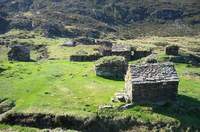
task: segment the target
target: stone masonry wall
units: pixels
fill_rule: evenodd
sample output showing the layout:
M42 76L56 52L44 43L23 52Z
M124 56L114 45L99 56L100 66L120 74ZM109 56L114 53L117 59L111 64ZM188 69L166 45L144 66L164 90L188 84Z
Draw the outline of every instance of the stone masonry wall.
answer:
M156 103L163 102L172 101L176 99L176 97L178 90L178 82L160 82L158 83L140 84L133 84L132 87L132 102L141 103L152 103L150 102Z

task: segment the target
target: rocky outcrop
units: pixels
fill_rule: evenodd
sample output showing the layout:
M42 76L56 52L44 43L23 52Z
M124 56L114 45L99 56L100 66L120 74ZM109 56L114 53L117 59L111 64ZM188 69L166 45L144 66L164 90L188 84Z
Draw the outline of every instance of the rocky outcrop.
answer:
M107 78L119 80L123 80L128 66L128 64L125 58L120 56L107 56L109 57L104 57L100 59L97 62L96 60L95 67L96 75L99 76Z
M11 49L8 53L8 59L12 61L14 60L15 61L30 61L30 51L26 46L18 45L14 45L16 46L12 46Z
M71 47L73 47L77 46L77 43L75 41L68 41L64 42L65 43L61 46Z

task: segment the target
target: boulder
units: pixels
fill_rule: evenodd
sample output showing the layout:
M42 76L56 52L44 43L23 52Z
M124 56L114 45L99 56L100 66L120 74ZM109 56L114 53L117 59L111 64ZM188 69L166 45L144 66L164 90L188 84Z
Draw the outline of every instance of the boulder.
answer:
M68 42L63 42L65 43L61 46L71 47L73 47L77 46L77 43L74 41L66 41Z
M15 61L30 61L30 50L25 46L20 45L16 45L12 47L11 48L11 49L8 53L8 59L12 61L14 60Z
M99 76L106 78L117 80L123 80L128 66L128 63L124 57L120 56L107 56L109 57L104 57L99 59L99 60L96 61L95 66L96 75Z

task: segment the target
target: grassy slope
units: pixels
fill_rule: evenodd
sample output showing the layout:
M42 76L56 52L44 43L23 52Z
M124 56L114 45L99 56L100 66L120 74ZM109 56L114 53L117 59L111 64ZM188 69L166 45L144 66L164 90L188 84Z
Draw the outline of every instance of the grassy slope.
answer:
M1 91L0 96L3 97L7 97L16 100L16 106L15 110L18 112L37 113L70 114L84 117L91 116L97 112L98 105L109 103L115 92L120 90L123 88L124 82L120 81L116 81L108 80L95 76L93 69L93 63L73 63L65 61L46 61L38 63L27 63L29 64L21 63L7 64L11 69L1 74L0 81L1 85L0 86ZM149 107L137 106L133 108L123 112L116 113L116 116L130 116L138 118L138 120L147 121L151 121L155 122L160 121L167 122L174 121L177 119L186 124L198 125L200 122L197 114L196 118L194 115L173 115L173 113L170 109L169 111L163 110L155 112ZM185 71L194 71L198 73L200 72L200 68L195 68L193 67L189 68L182 64L177 64L176 67L181 78L179 89L180 101L185 101L190 104L194 103L199 105L200 99L199 95L200 91L199 87L200 85L199 78L195 79L189 76L184 76ZM169 116L167 112L171 113Z
M83 115L87 115L97 111L96 110L100 104L109 103L110 99L114 94L114 92L123 88L123 82L118 82L110 80L106 80L95 76L93 68L93 63L73 63L65 61L46 61L38 63L20 63L8 64L11 68L11 69L1 74L0 81L1 82L0 89L5 92L0 92L0 96L11 98L16 100L16 111L32 113L33 112L47 112L61 114L67 113L68 114Z

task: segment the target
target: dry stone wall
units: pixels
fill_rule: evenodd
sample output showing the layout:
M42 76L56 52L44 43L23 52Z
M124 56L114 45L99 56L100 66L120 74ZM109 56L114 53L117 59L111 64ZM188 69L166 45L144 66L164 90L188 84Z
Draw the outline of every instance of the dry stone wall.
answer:
M107 57L104 57L100 59L96 62L95 67L96 75L99 76L112 79L119 80L123 80L128 66L128 63L124 57L118 56L111 56Z
M18 45L14 45L16 46L12 46L11 49L8 53L8 59L12 61L14 60L15 61L30 61L30 51L26 46Z

